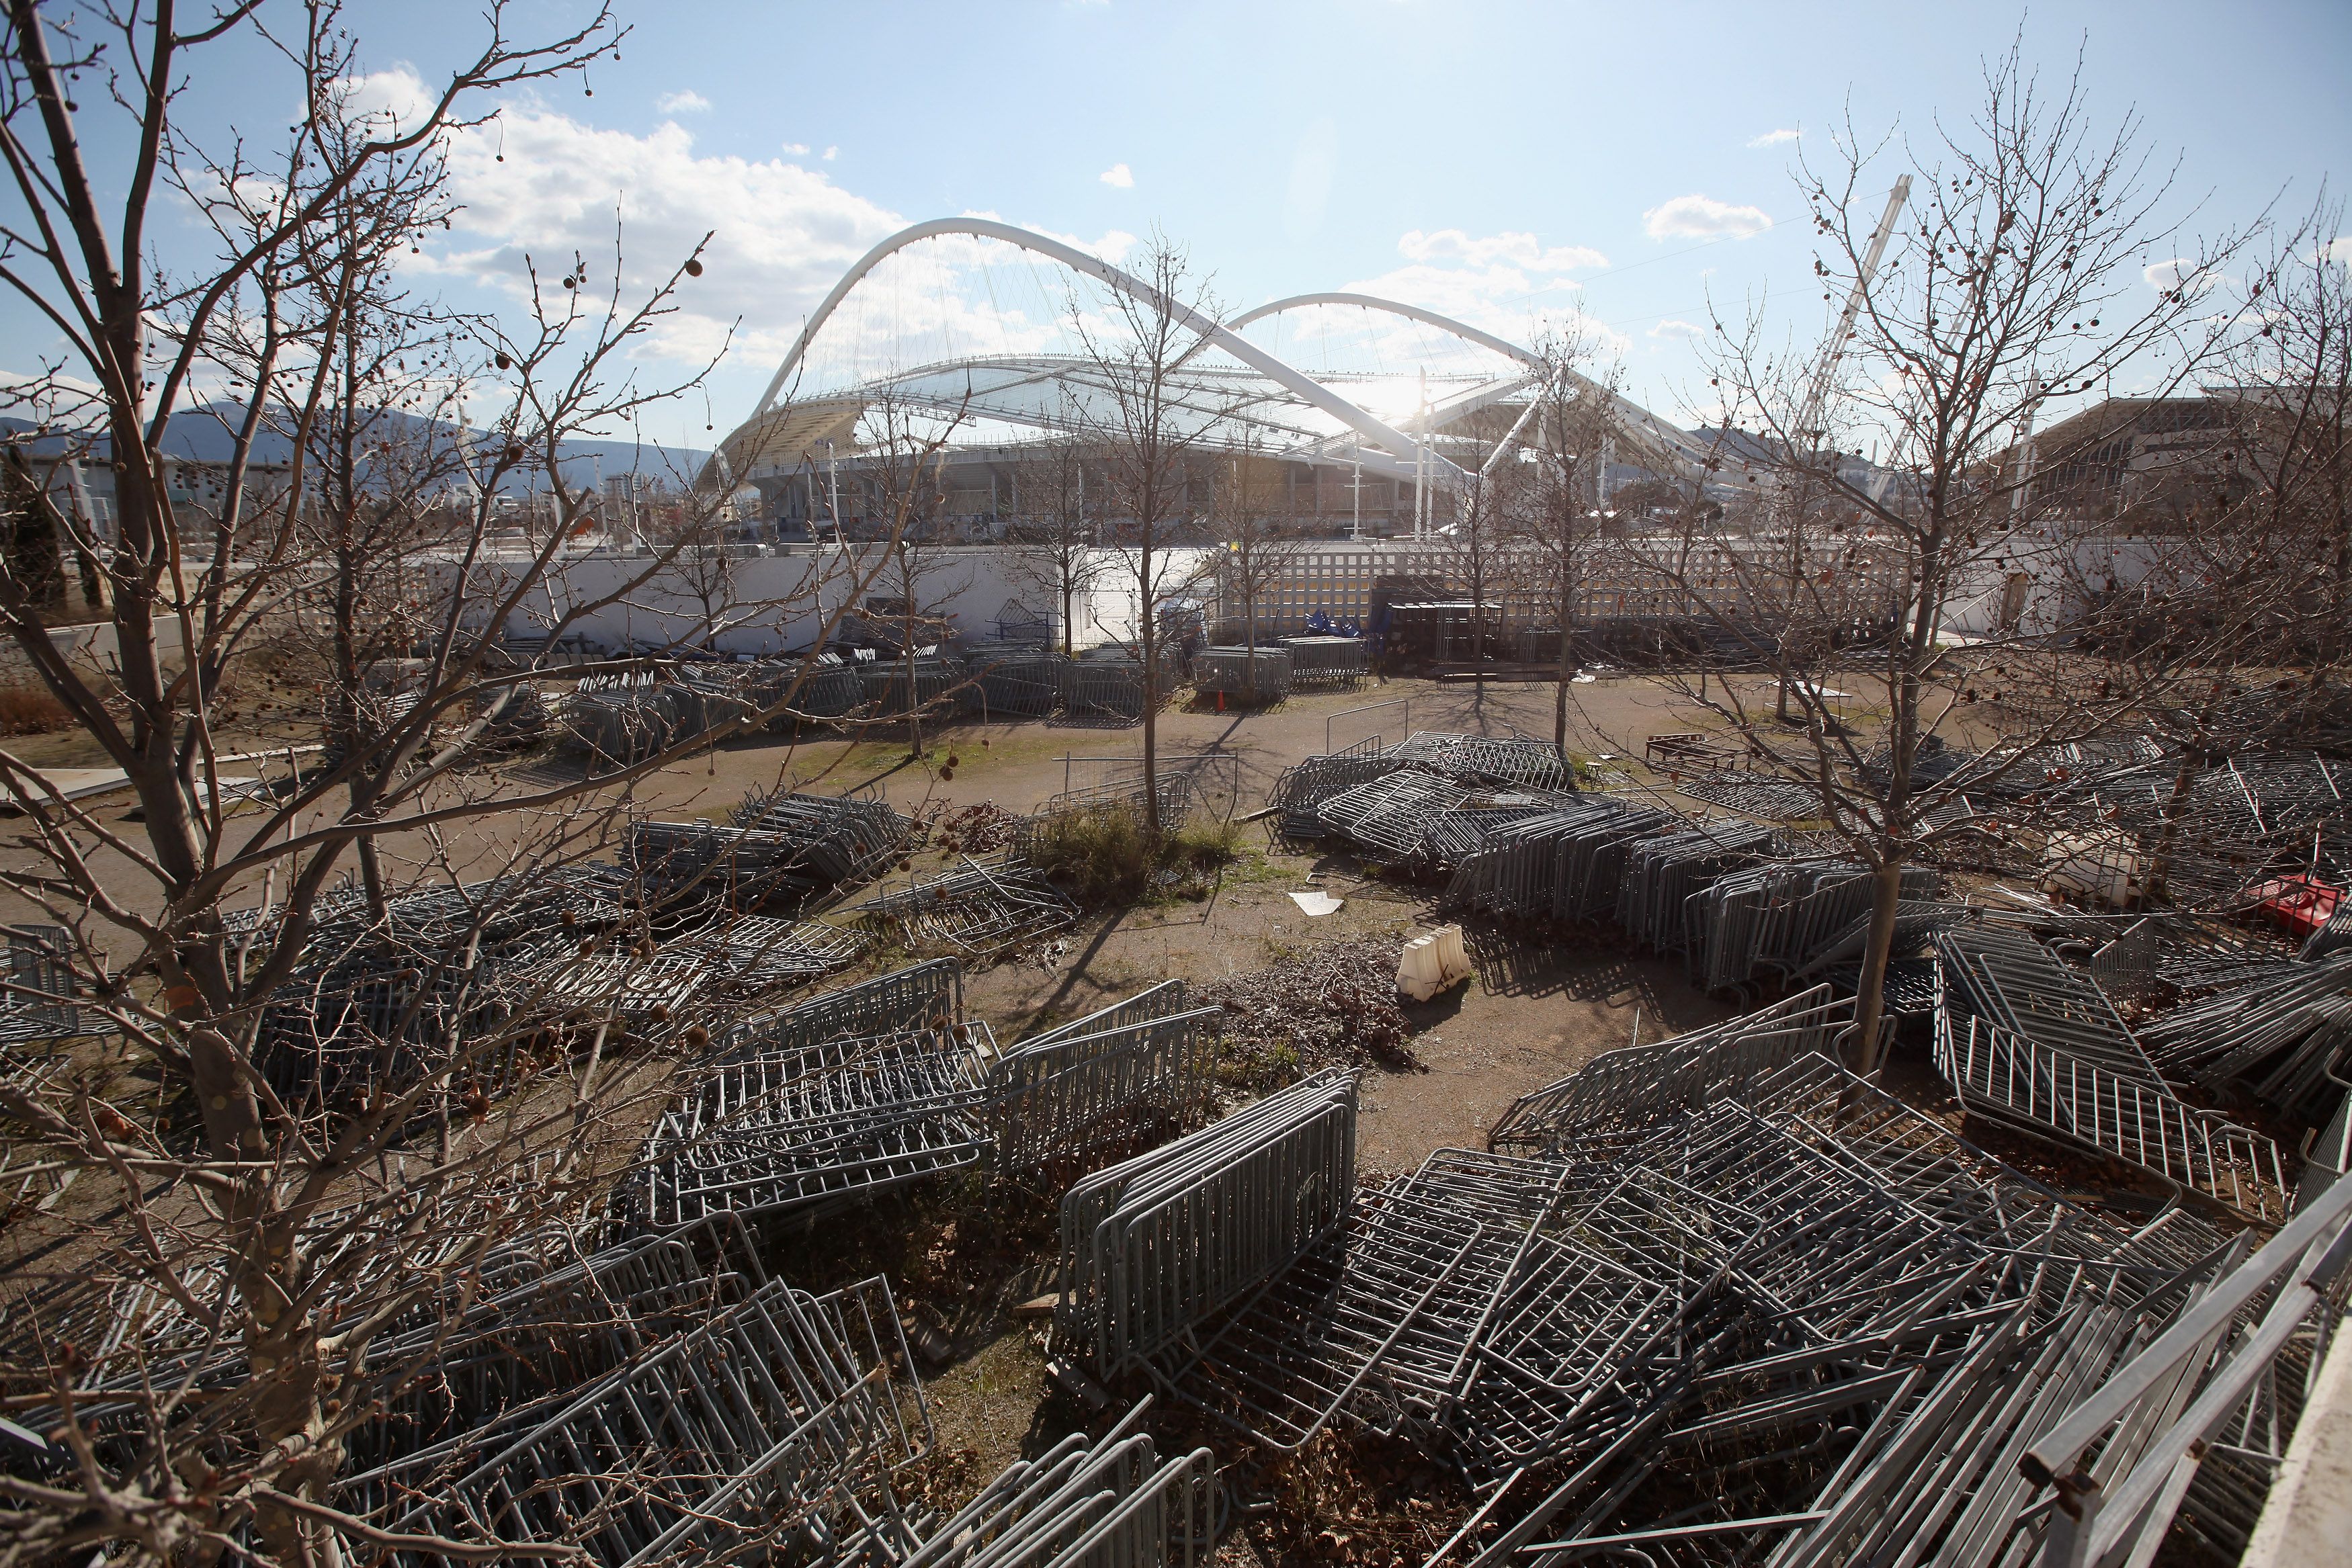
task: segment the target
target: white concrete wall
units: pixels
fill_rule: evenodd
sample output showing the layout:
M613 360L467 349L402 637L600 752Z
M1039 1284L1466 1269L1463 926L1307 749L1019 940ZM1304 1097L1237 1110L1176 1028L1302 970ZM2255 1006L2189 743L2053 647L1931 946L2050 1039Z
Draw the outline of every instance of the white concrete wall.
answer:
M827 621L866 580L863 599L898 597L902 590L889 567L865 580L880 559L882 545L788 546L784 554L734 555L722 563L681 561L631 587L653 565L650 557L597 550L562 557L523 597L509 624L539 630L582 606L593 605L569 629L608 649L700 641L707 622L718 628L712 640L721 651L761 655L801 650L817 642ZM990 640L1009 601L1052 620L1059 615L1056 595L1024 570L1018 546L940 547L923 551L914 595L922 612L950 622L950 640L962 645ZM1137 627L1137 588L1127 551L1098 551L1094 584L1075 607L1075 642L1080 647L1133 638ZM478 564L467 584L468 623L480 628L529 564L520 557ZM1211 550L1176 551L1168 587L1190 578Z

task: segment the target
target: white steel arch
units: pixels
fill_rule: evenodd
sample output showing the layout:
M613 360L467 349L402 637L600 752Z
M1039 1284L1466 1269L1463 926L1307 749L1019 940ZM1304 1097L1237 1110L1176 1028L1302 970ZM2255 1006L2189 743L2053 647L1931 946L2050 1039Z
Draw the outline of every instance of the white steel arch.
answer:
M1236 331L1165 297L1146 283L1089 254L1045 235L992 220L961 217L933 220L910 226L881 241L846 272L812 314L783 359L754 412L753 419L768 412L815 336L850 291L879 263L902 248L926 239L954 235L992 239L1034 252L1087 275L1170 319L1403 460L1423 456L1421 443L1240 337ZM1432 447L1424 460L1434 468L1465 478L1464 471ZM1449 330L1476 330L1441 321Z
M1234 332L1265 317L1296 309L1325 305L1362 308L1416 320L1512 359L1538 371L1544 368L1543 361L1531 350L1465 323L1421 308L1379 297L1349 292L1318 292L1294 296L1260 305L1225 323Z
M1345 306L1380 311L1415 320L1507 357L1540 373L1546 366L1535 352L1469 324L1416 306L1380 297L1350 292L1318 292L1297 295L1263 304L1233 319L1227 325L1235 331L1261 319L1290 310L1318 306ZM1600 382L1573 371L1566 372L1566 384L1576 387L1581 393L1604 399L1630 434L1648 440L1659 456L1691 470L1705 472L1714 460L1706 445ZM1528 383L1523 381L1501 394L1508 395Z

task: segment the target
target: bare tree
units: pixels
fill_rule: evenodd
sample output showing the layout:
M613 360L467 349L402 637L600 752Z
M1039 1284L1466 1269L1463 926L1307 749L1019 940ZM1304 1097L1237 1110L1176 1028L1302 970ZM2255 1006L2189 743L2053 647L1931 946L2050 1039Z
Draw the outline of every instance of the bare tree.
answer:
M1227 455L1213 478L1212 521L1222 551L1215 559L1222 596L1228 606L1238 602L1244 651L1244 685L1247 697L1255 700L1260 606L1270 591L1292 571L1307 542L1287 513L1285 468L1279 461L1249 453Z
M869 407L861 426L857 480L882 525L881 538L868 549L869 578L861 604L860 618L897 643L910 757L922 756L922 719L926 711L954 702L954 690L923 695L918 678L921 651L945 643L953 624L940 608L971 580L947 581L954 562L940 549L949 442L964 420L961 408L944 413L881 399Z
M1135 618L1132 642L1141 667L1144 794L1147 830L1156 841L1161 832L1157 773L1158 714L1166 653L1162 612L1196 583L1199 572L1178 541L1196 538L1195 460L1218 425L1225 396L1183 372L1220 316L1203 278L1193 273L1187 254L1164 235L1154 236L1137 273L1145 287L1142 298L1113 291L1107 320L1094 318L1074 298L1069 310L1070 326L1104 392L1096 411L1086 415L1087 442L1104 455L1106 525L1118 530L1117 570L1131 587Z
M1985 96L1971 122L1914 152L1914 183L1883 265L1871 266L1882 204L1868 193L1874 160L1848 131L1833 168L1801 176L1818 236L1824 299L1848 297L1852 335L1803 352L1768 350L1753 317L1743 332L1719 331L1709 370L1724 404L1717 467L1690 478L1694 497L1713 486L1769 497L1759 532L1718 526L1690 540L1639 533L1625 545L1629 565L1654 574L1757 652L1793 709L1789 725L1756 709L1739 684L1682 693L1730 725L1758 765L1811 786L1823 817L1872 876L1872 915L1860 987L1863 1067L1874 1070L1884 986L1905 868L1926 862L1957 828L1947 807L2032 763L2040 747L2108 734L2233 630L2209 626L2155 666L2137 670L2099 657L2095 608L2054 600L2019 608L2002 602L2012 577L2054 577L2077 540L2068 517L2037 507L2031 474L2012 458L2053 398L2083 394L2123 373L2177 387L2207 364L2224 334L2192 284L2149 290L2141 278L2150 247L2186 248L2158 219L2166 184L2149 177L2136 121L2101 136L2078 79L2050 95L2012 52L1988 68ZM1930 775L1920 759L1948 734L1981 746L1972 767ZM1863 686L1878 716L1867 733L1839 717L1840 687ZM2192 279L2235 248L2224 240L2179 264ZM1875 469L1858 459L1865 440L1884 450ZM2044 469L2081 456L2043 447Z
M1612 388L1595 385L1581 373L1591 356L1588 343L1553 335L1535 346L1545 365L1533 394L1537 405L1526 449L1536 461L1534 473L1518 486L1507 524L1529 596L1548 608L1559 637L1555 674L1555 744L1565 751L1569 736L1570 684L1577 673L1575 613L1598 546L1600 498L1597 480L1603 440L1613 433L1616 423L1607 394Z
M4 280L71 345L71 359L17 395L49 413L45 438L113 475L111 537L61 514L70 549L100 564L115 663L102 673L49 639L45 580L0 571L0 626L89 744L124 774L140 807L135 829L0 750L0 776L22 808L26 848L0 885L58 924L75 988L107 1032L69 1052L0 1069L11 1162L24 1177L75 1191L86 1226L14 1227L5 1397L40 1421L56 1465L0 1478L0 1560L208 1561L233 1550L289 1565L338 1563L343 1539L478 1558L505 1546L399 1541L337 1507L331 1487L351 1443L413 1395L446 1324L511 1243L560 1250L626 1155L667 1068L652 1043L693 1048L698 1029L628 1000L649 940L604 872L575 872L623 828L634 781L719 737L706 733L574 781L524 783L478 768L478 741L540 671L498 656L497 634L536 616L553 638L673 584L679 552L709 536L691 527L646 556L574 562L566 552L592 504L563 463L572 438L623 425L679 389L646 386L626 361L703 264L683 256L631 302L617 254L607 279L572 257L560 287L538 274L520 328L460 317L394 287L384 265L446 211L440 151L500 89L575 74L618 41L604 15L542 43L516 43L493 6L482 47L406 118L358 109L359 47L337 7L318 0L280 26L241 5L184 27L171 8L77 15L70 28L26 0L12 5L0 71L0 149L10 172ZM309 107L267 169L196 146L177 120L182 95L236 35L285 72L250 90ZM232 389L194 416L219 420L230 451L202 508L173 497L166 440L205 378ZM158 272L147 238L166 192L211 222L212 256L180 277ZM522 552L499 547L500 490L520 480L543 490L548 525ZM243 795L226 776L235 745L295 754L326 754ZM76 124L85 106L124 120L123 162L94 167ZM283 442L286 471L261 481L264 437Z
M1014 467L1015 508L1007 528L1008 561L1013 577L1049 596L1058 607L1063 654L1074 655L1078 606L1106 570L1107 559L1099 549L1098 507L1090 509L1085 483L1089 450L1075 438L1055 435L1029 446Z

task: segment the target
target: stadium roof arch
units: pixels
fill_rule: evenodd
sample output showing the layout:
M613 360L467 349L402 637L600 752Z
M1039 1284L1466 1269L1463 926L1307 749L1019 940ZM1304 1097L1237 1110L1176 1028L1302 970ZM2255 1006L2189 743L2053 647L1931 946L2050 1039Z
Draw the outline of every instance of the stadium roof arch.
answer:
M1118 403L1117 366L1087 353L1032 351L966 354L881 368L807 397L793 395L812 349L844 306L886 261L928 240L956 238L993 241L1043 258L1171 320L1194 339L1191 352L1165 373L1174 416L1199 446L1323 465L1360 465L1367 472L1409 477L1423 462L1442 483L1468 476L1445 451L1450 430L1483 409L1520 397L1540 382L1547 363L1537 352L1469 324L1402 302L1344 291L1304 294L1258 306L1221 322L1163 295L1148 282L1066 241L990 219L960 216L918 224L881 240L849 268L813 311L781 361L753 413L721 444L719 457L734 481L798 470L821 454L856 461L860 424L869 411L885 404L968 430L986 426L1038 438L1100 431ZM1417 323L1473 350L1487 362L1419 375L1412 407L1380 413L1372 376L1327 368L1313 373L1243 334L1246 328L1292 312L1349 308ZM1579 391L1614 401L1622 427L1671 463L1703 457L1690 437L1584 377L1573 376Z

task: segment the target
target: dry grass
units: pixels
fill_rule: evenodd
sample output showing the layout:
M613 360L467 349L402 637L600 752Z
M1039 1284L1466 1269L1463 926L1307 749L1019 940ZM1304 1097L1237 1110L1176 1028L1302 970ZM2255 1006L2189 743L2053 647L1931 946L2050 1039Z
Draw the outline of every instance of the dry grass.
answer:
M74 722L71 713L47 689L24 682L0 683L0 735L30 735L49 733L71 727Z
M1155 844L1140 811L1124 805L1067 812L1042 827L1030 850L1030 858L1087 908L1118 907L1151 901L1205 897L1220 872L1240 858L1240 831L1232 822L1188 821L1164 831Z

